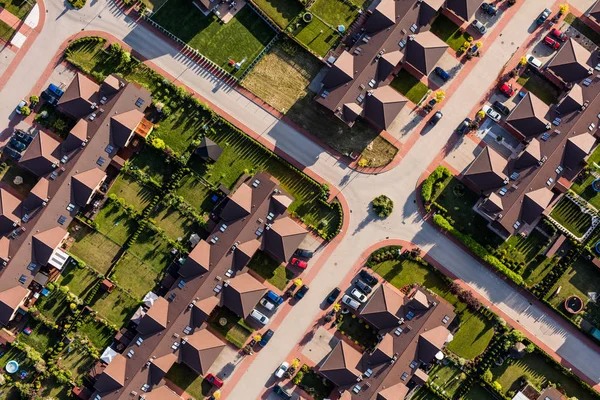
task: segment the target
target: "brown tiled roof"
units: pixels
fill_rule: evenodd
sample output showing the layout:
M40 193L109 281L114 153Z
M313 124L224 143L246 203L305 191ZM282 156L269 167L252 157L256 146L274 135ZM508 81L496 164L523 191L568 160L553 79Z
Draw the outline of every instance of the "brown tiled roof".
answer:
M0 260L8 262L9 260L10 240L6 236L2 236L1 238L0 236Z
M240 270L247 265L251 258L255 255L256 251L261 247L261 243L258 239L253 239L247 242L239 244L236 248L234 252L234 263L237 269Z
M285 212L293 202L294 200L293 198L287 195L283 194L275 194L272 196L272 200L278 212L281 214Z
M21 286L15 286L11 288L0 292L0 324L7 325L10 321L15 311L23 301L28 294L29 294L29 290Z
M430 31L425 31L415 35L411 41L409 38L406 48L406 55L405 62L409 63L413 67L424 75L429 75L441 57L445 54L446 50L449 46Z
M20 219L16 213L21 203L21 201L6 190L6 189L2 188L0 190L0 234L5 234L13 230L15 226L19 224Z
M333 88L344 84L350 82L353 78L354 73L353 56L344 50L331 66L329 70L323 79L322 83L327 88Z
M87 171L82 172L72 176L72 194L74 203L82 207L88 204L97 187L99 187L106 177L106 173L102 170L96 167L95 167Z
M526 94L512 111L505 121L520 132L523 136L528 137L538 135L548 130L549 123L546 118L550 108L541 100L530 92Z
M172 391L168 386L164 385L154 389L150 392L144 394L144 400L182 400L182 398L173 391Z
M419 18L419 24L424 26L429 24L432 20L437 14L437 12L441 9L443 5L445 0L425 0L420 3Z
M443 347L447 340L450 334L449 330L444 326L439 325L439 326L433 328L420 334L418 346L418 355L420 360L424 362L429 363L433 361L436 354L443 349Z
M191 323L193 327L199 328L208 318L220 301L218 297L212 296L196 302L193 306L192 309Z
M418 289L414 292L414 293L409 303L410 307L416 310L424 310L429 308L429 303L427 297L424 292Z
M167 325L168 316L169 302L163 297L158 297L143 317L137 327L137 331L143 336L157 333L165 329Z
M247 317L268 289L251 275L247 273L241 273L230 279L228 286L223 289L223 296L224 300L223 305L236 314L243 318Z
M567 141L563 164L569 168L575 168L583 163L585 157L590 154L596 142L596 138L589 133L585 132L575 136L570 137Z
M562 46L548 65L547 68L566 83L580 81L590 76L589 70L592 68L590 64L591 58L592 56L590 52L576 41L571 38L569 38Z
M429 376L428 375L425 371L421 369L417 369L414 374L413 376L413 380L416 384L420 385L424 385L428 380Z
M230 195L226 205L220 213L220 217L225 221L232 221L246 217L252 212L252 188L245 183L242 183L238 189Z
M600 25L600 0L598 0L590 10L589 9L588 15L591 19L595 21L597 25Z
M408 387L401 382L387 388L383 389L379 392L378 392L376 400L404 400L409 391Z
M103 372L97 378L94 387L99 393L104 393L113 391L122 388L125 384L127 359L121 354L116 354L111 363L107 365Z
M580 110L584 103L582 87L579 84L575 83L569 91L563 98L560 102L557 107L557 111L561 113L567 113L575 111Z
M359 104L355 103L345 103L342 108L342 118L346 123L350 124L355 122L359 116L361 116L364 110Z
M150 368L151 369L150 373L153 384L158 384L167 373L173 365L178 360L178 356L174 353L167 353L166 355L153 359ZM157 390L155 389L151 392L153 393Z
M399 319L399 312L404 303L404 299L403 295L397 292L385 282L376 289L360 312L361 317L365 319L370 324L381 330L395 326L397 326Z
M383 336L383 338L372 353L369 359L369 364L376 365L389 362L393 359L394 355L394 339L392 334L388 333Z
M131 138L136 127L144 117L144 114L138 109L132 109L110 117L110 125L111 141L116 146L122 148L127 146Z
M552 200L553 196L553 192L549 189L545 187L531 191L525 194L523 201L521 213L521 217L526 223L530 224L534 222L548 206Z
M392 123L409 100L390 86L382 86L373 90L371 95L367 95L364 117L382 129L387 129Z
M361 373L357 368L362 357L362 354L341 339L329 354L319 369L319 372L336 385L339 386L345 386L356 382Z
M219 338L206 329L202 329L189 336L184 337L181 342L180 351L181 361L198 373L202 375L206 374L214 362L221 352L227 346Z
M469 21L483 2L483 0L446 0L446 8L450 10L465 21Z
M210 270L210 259L211 247L209 243L201 239L188 256L184 264L180 267L179 272L180 275L185 278L189 278L204 274Z
M83 142L88 139L88 131L89 125L87 119L81 118L71 130L68 135L66 140L62 143L63 147L66 151L71 151L75 149L80 147Z
M100 89L102 93L108 95L113 94L119 91L120 89L120 82L118 78L113 74L107 76L102 83Z
M265 231L265 237L263 241L265 251L269 252L278 261L288 262L307 234L307 231L288 216L286 216L276 220L272 225L271 228Z
M52 172L55 167L59 164L57 157L60 152L60 143L44 132L40 131L26 150L20 160L20 164L25 167L38 176L42 176Z
M396 50L383 54L379 60L378 65L378 78L381 80L385 80L392 72L398 64L402 61L404 54L400 50Z
M210 139L204 136L195 151L198 156L205 160L217 161L223 152L223 150L220 146Z
M492 213L497 213L502 211L503 209L502 198L497 194L493 192L492 192L484 202L483 201L482 207Z
M81 118L91 114L93 110L91 106L98 100L97 95L99 88L99 86L94 82L81 73L77 73L74 79L69 85L60 99L57 106L64 112L75 118Z
M36 184L32 189L23 203L23 207L26 211L34 209L41 206L43 202L48 200L49 196L49 183L48 179L44 178L40 178Z
M526 168L536 164L542 159L541 148L539 140L534 137L526 147L519 155L514 164L514 168Z
M36 234L32 236L32 244L34 257L37 264L44 266L48 263L53 253L59 246L61 242L68 234L66 230L60 226L55 227L50 229Z
M565 396L559 391L554 387L550 386L550 387L546 388L540 395L537 400L567 400L567 397Z
M507 178L503 171L507 165L507 161L498 153L489 146L486 146L475 159L463 176L468 179L476 185L481 191L485 192L492 189L501 187Z
M396 18L396 14L395 5L393 0L382 0L376 7L372 14L366 22L364 26L367 32L372 33L383 30L395 24Z

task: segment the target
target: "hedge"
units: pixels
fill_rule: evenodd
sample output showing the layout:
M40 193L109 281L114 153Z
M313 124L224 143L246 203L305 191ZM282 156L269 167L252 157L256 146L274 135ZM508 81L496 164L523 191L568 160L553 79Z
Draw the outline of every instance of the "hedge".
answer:
M446 167L442 166L438 166L425 180L422 185L421 193L422 197L425 202L429 202L431 200L433 189L434 184L443 179L450 177L453 174Z

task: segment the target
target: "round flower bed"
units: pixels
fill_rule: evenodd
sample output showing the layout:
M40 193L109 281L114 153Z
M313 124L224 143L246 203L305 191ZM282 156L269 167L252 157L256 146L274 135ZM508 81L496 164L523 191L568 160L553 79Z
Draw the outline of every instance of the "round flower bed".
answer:
M592 182L592 187L596 192L600 192L600 178L596 179Z
M312 21L313 17L311 13L309 12L305 12L307 13L303 14L302 18L304 22L309 23Z
M393 201L388 197L384 195L380 195L372 201L372 205L373 209L378 216L382 218L386 218L392 213L393 209Z
M584 302L583 301L580 297L575 295L570 295L565 301L564 306L567 311L572 314L577 314L583 311L584 306Z

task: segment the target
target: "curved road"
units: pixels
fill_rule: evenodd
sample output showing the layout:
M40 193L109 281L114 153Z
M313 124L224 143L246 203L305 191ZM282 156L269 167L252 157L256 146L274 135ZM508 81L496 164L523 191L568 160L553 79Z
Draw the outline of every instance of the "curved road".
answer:
M5 128L17 101L27 97L33 86L61 45L68 37L82 30L106 31L127 43L138 52L218 106L341 190L351 209L349 228L344 238L320 271L305 299L294 307L282 323L269 345L261 352L233 390L229 398L258 398L272 373L309 327L317 313L322 299L350 270L363 251L372 244L390 237L409 241L421 247L439 262L521 325L520 329L539 339L595 382L600 382L600 355L597 350L562 328L565 322L547 309L530 306L524 297L422 220L416 208L415 188L419 177L447 142L454 128L476 105L511 56L527 39L531 22L549 2L542 0L527 0L493 43L486 43L488 49L458 89L444 105L444 120L420 138L400 164L389 172L373 175L360 174L340 163L322 148L215 78L179 53L163 39L122 13L115 4L106 0L90 0L81 11L65 10L65 2L53 0L46 3L47 11L45 24L40 34L0 94L0 127ZM394 214L385 221L376 219L369 212L369 202L382 192L390 196L396 204Z

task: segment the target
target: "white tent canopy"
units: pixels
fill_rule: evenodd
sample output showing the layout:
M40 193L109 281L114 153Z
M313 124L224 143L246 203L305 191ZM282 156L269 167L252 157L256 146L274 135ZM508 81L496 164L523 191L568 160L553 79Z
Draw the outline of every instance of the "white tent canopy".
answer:
M110 364L114 358L117 354L117 352L110 347L107 347L102 354L100 358L101 358L101 360L107 364Z
M144 305L147 307L151 307L155 301L158 297L159 296L152 292L149 292L144 296L143 301Z

